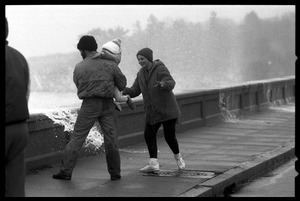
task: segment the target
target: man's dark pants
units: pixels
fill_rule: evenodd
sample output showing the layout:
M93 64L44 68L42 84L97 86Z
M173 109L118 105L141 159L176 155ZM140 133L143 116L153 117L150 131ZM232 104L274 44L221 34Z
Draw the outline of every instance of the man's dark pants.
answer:
M112 97L108 99L100 98L89 98L83 100L76 122L74 126L74 131L71 135L71 140L66 146L65 150L61 164L61 171L69 175L71 175L77 161L78 155L87 136L90 130L93 126L96 120L98 120L101 127L102 134L104 135L104 145L106 157L108 171L111 176L116 176L120 175L120 156L118 148L118 139L116 134L115 117L114 111L115 106L114 106Z

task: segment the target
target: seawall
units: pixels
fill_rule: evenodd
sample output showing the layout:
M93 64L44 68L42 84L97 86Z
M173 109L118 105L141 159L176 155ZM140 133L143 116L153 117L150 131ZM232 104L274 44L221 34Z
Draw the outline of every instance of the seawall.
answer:
M181 110L182 115L178 122L177 128L177 132L182 132L197 127L205 126L216 123L223 120L224 112L228 112L238 115L242 115L246 113L262 110L273 104L283 104L295 98L295 75L290 77L264 80L250 82L239 85L215 89L208 89L196 91L191 91L184 93L176 94L177 101ZM64 126L54 123L50 118L43 114L35 114L30 116L28 123L30 138L26 152L26 163L27 169L37 168L42 166L59 162L66 144L69 140L70 134L64 130ZM144 141L143 135L144 123L144 112L142 99L135 102L136 106L136 110L130 110L126 104L122 104L123 112L116 112L117 117L116 121L117 131L119 138L120 147L124 147ZM80 157L88 156L96 153L88 148L83 148ZM160 129L158 135L162 135L162 129ZM78 112L78 108L74 108L74 112Z

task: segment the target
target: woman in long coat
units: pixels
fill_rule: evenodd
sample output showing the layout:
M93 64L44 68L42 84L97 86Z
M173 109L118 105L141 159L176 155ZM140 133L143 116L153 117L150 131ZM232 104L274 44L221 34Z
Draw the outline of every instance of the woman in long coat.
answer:
M142 93L144 103L145 115L145 123L144 136L150 156L149 164L140 170L142 172L159 172L159 164L157 158L157 143L156 138L158 129L163 125L165 139L173 153L178 166L180 170L185 168L185 163L179 150L178 142L175 135L177 119L179 118L181 114L176 99L172 90L175 88L175 82L166 66L165 66L163 62L158 59L153 61L153 51L149 48L142 48L137 54L138 61L141 67L131 88L126 88L123 92L123 94L128 95L132 98L139 96Z

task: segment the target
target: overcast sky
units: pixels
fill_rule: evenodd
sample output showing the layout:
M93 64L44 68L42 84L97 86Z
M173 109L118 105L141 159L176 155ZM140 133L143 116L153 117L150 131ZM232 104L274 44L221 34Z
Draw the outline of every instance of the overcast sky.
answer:
M106 29L120 26L126 29L132 29L135 22L139 20L143 29L151 13L160 20L184 18L186 20L194 22L201 21L205 21L209 18L212 11L217 12L217 17L224 18L229 18L234 20L239 23L248 12L255 11L260 18L266 18L276 16L280 16L285 13L291 11L295 12L295 5L265 5L252 6L242 5L171 5L79 5L5 5L5 14L9 24L9 35L8 37L9 45L17 49L24 54L24 57L39 56L56 53L66 53L76 51L76 45L78 41L78 36L96 28Z

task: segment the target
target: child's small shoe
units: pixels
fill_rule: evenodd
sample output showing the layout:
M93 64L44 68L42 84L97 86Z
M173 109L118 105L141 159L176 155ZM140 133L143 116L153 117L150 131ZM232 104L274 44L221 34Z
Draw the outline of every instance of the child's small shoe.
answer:
M121 107L120 103L119 103L115 101L114 100L115 108L116 110L121 111L122 111L122 107Z
M128 100L126 102L130 108L130 109L134 110L136 107L134 103L130 97L131 96L127 95Z

